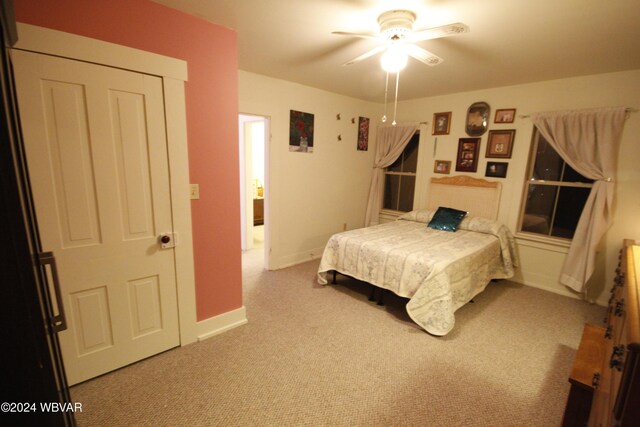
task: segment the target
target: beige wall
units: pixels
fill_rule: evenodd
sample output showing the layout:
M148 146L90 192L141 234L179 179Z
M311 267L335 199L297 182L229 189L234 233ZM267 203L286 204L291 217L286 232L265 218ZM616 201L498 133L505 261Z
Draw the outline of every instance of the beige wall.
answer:
M332 234L342 231L345 223L348 230L364 226L364 217L373 161L376 119L381 110L379 105L284 81L246 72L239 71L240 112L244 114L256 114L270 117L272 138L269 144L267 177L269 196L267 226L270 231L270 246L269 265L273 270L320 257L328 239ZM315 114L314 153L288 152L289 116L291 109ZM358 116L370 117L371 121L370 145L368 151L356 151ZM341 114L341 120L336 119L337 114ZM351 118L355 118L355 124L351 124ZM343 140L338 141L339 134Z
M434 112L453 112L450 136L439 136L436 140L429 131L426 145L421 145L421 160L425 167L420 170L418 178L420 185L416 198L417 207L423 203L435 159L455 161L458 139L466 136L464 129L467 108L475 101L485 101L492 107L490 129L516 129L515 141L506 179L501 179L503 188L499 219L507 224L512 230L516 231L533 127L531 120L517 117L513 124L493 124L493 114L496 108L516 108L518 115L542 111L564 110L618 105L640 109L640 70L632 71L550 81L406 101L399 104L399 116L402 121L432 121ZM630 115L626 122L619 157L613 224L602 244L597 263L597 270L590 284L589 298L605 304L617 263L618 252L623 238L640 238L640 112ZM565 246L547 244L518 238L518 242L521 265L515 280L522 283L571 296L570 291L557 281L567 249ZM486 133L482 138L478 171L474 176L484 177L486 162L485 154L487 139Z
M375 141L375 129L383 105L360 101L292 83L240 71L240 112L270 116L272 129L269 178L272 186L271 209L271 268L279 268L319 257L329 236L342 230L344 222L351 229L363 226ZM588 76L425 98L401 102L398 108L398 121L432 121L433 113L448 111L453 112L450 136L431 136L431 125L422 126L421 144L415 206L424 205L435 159L455 161L458 138L466 137L464 130L466 110L475 101L486 101L492 107L490 129L516 129L515 141L506 179L501 179L503 186L499 219L516 231L533 127L529 119L517 117L513 124L493 124L495 108L516 108L519 115L542 111L562 110L620 105L640 109L640 70L635 71ZM640 239L640 137L640 112L631 114L626 123L619 158L613 225L602 243L595 274L589 285L589 298L602 304L606 302L618 259L618 252L623 238ZM569 296L577 296L557 281L568 246L517 238L521 262L515 280L521 283ZM313 154L289 153L288 148L289 109L315 113L316 141ZM372 130L369 152L355 151L357 129L349 120L360 115L371 117ZM482 138L478 171L472 176L485 177L487 133ZM341 113L342 121L336 121L336 113ZM337 134L342 134L343 141L337 141Z

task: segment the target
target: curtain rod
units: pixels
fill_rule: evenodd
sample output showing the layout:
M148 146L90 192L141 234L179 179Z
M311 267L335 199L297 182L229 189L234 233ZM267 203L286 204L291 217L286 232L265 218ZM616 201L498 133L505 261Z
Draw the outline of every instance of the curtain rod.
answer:
M628 113L634 113L638 111L637 109L629 107L627 107L626 109L625 107L625 112ZM518 115L519 118L530 118L530 115L528 114L524 115Z
M421 121L423 122L404 122L405 125L415 124L420 125L427 125L430 123L426 121ZM384 121L383 124L384 125L385 125ZM403 123L399 123L397 124L401 124Z

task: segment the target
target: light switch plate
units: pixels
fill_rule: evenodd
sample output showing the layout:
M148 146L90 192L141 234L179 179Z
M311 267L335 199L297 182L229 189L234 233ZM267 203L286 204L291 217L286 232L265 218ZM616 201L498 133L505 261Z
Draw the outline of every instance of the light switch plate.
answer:
M190 198L193 199L198 199L200 198L199 191L199 184L190 184Z

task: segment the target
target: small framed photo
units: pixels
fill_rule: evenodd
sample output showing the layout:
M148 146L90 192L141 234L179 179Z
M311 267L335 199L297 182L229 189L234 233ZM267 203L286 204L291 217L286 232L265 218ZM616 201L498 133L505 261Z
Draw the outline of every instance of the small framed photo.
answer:
M487 162L486 170L485 175L487 177L506 178L508 163L506 162Z
M494 123L513 123L515 118L516 109L514 108L510 108L512 109L497 109L495 114Z
M290 110L290 122L289 151L312 153L314 146L314 114L294 110Z
M368 143L369 133L370 119L363 117L359 117L358 126L358 130L357 151L368 151Z
M477 170L479 148L481 139L479 138L460 138L459 141L457 158L455 170L463 172L476 172Z
M451 165L451 161L437 160L435 160L434 169L434 173L446 174L450 174Z
M448 135L450 131L450 125L452 112L441 112L439 113L434 113L432 132L432 135Z
M511 158L514 138L515 134L515 130L491 130L489 132L486 153L486 158Z
M490 106L485 102L475 102L469 107L467 112L466 131L467 135L474 137L481 137L487 130L490 119Z

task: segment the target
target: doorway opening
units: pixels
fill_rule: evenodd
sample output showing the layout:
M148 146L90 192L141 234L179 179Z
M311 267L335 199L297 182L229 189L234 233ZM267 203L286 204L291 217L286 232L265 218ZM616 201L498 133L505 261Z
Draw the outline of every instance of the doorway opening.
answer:
M252 270L261 271L268 268L269 240L269 233L268 208L269 204L268 165L269 118L265 116L246 114L239 114L240 183L241 201L241 231L243 258L243 265L250 264Z

